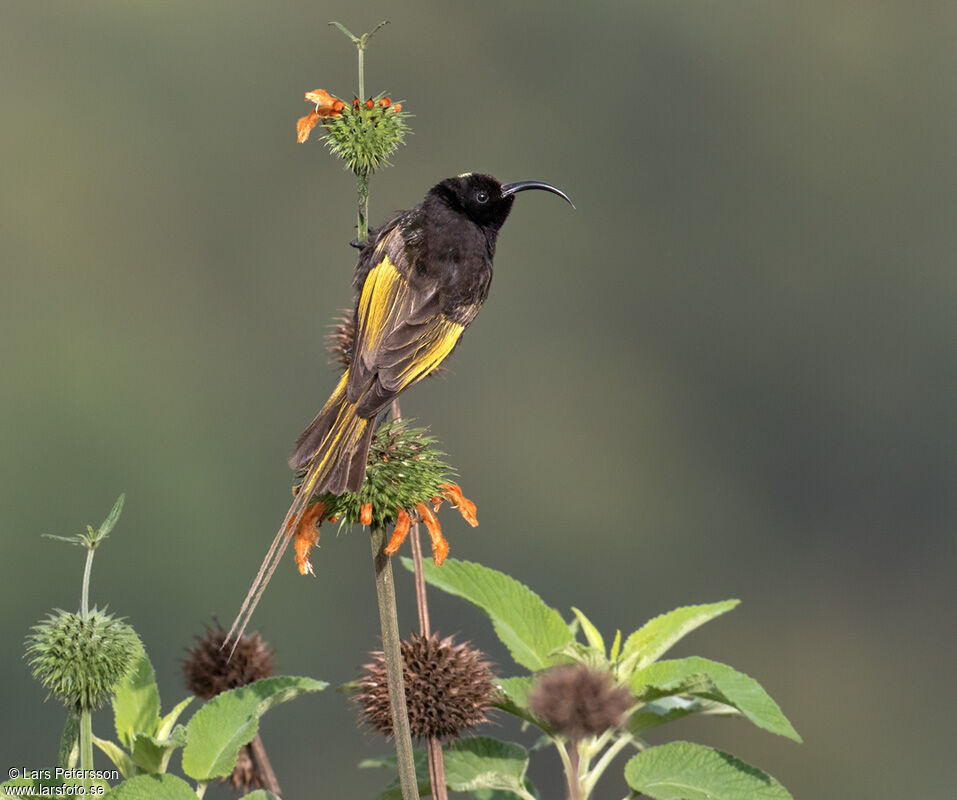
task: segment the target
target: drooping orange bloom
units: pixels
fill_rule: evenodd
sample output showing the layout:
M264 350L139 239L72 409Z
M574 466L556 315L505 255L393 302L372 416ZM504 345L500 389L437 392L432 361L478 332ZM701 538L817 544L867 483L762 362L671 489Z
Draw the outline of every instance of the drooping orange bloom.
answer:
M464 497L460 486L453 483L449 483L440 485L444 498L448 500L451 506L459 511L463 518L473 527L479 526L478 525L476 504ZM432 499L433 504L436 511L438 510L442 502L441 498L436 497Z
M318 545L319 535L319 526L326 509L325 504L320 501L313 504L304 513L295 533L295 562L301 575L315 574L313 567L308 557L312 547Z
M396 524L393 534L384 550L385 554L390 556L394 555L405 540L410 529L411 523L411 519L408 513L403 509L397 509Z
M372 507L371 503L366 503L361 506L360 513L360 522L364 525L370 525L372 522Z
M420 502L416 504L416 509L426 527L432 542L433 560L436 566L441 566L448 554L450 548L448 543L442 533L440 525L432 510L426 503Z
M314 110L297 121L297 141L302 144L308 139L313 129L322 119L332 117L341 117L345 104L342 100L331 95L322 88L305 93L305 99L316 106Z

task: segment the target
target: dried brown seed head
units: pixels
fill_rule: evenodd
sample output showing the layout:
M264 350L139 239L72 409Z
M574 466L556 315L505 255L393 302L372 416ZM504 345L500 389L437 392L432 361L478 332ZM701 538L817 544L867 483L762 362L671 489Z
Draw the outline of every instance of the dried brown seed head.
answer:
M418 739L436 738L446 740L456 738L466 731L486 721L495 690L492 674L484 653L467 643L456 644L451 636L441 639L437 632L428 637L412 634L410 638L401 642L406 699L411 733ZM374 652L373 663L364 666L355 700L366 723L385 736L391 737L393 733L385 663L382 652Z
M609 729L621 726L626 721L628 709L634 704L628 689L616 685L609 673L579 664L558 666L551 668L538 677L529 695L529 707L533 713L547 723L557 732L573 740L599 735Z

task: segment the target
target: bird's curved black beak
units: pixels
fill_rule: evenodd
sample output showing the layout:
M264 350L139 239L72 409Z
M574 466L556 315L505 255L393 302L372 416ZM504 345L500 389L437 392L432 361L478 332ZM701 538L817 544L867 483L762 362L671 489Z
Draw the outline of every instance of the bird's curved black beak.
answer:
M533 189L538 189L548 191L557 195L565 199L574 209L575 206L567 195L562 191L553 185L540 181L533 181L522 181L504 184L501 191L503 197L511 195L518 192Z

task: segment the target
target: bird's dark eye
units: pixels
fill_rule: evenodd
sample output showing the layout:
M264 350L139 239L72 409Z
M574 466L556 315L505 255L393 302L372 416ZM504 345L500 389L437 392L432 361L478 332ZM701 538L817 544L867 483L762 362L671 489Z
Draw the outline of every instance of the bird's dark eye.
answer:
M483 190L479 190L475 195L476 202L480 204L484 204L488 202L489 198L489 193Z

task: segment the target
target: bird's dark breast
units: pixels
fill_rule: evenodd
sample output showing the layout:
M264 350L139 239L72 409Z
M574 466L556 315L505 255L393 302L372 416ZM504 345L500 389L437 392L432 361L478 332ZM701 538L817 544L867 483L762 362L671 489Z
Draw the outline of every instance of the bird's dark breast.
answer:
M440 305L443 315L454 322L465 325L470 324L487 297L492 277L492 266L490 261L474 259L450 260L445 263L445 273L440 296Z

